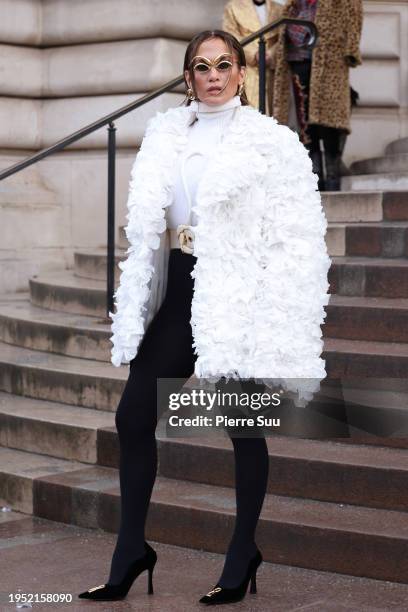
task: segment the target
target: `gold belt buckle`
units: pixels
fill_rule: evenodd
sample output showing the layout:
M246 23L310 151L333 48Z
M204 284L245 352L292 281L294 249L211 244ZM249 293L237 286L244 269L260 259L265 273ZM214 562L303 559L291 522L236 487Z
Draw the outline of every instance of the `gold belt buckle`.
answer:
M194 246L194 233L189 225L181 224L177 226L177 235L179 240L180 246L182 252L188 254L193 254Z

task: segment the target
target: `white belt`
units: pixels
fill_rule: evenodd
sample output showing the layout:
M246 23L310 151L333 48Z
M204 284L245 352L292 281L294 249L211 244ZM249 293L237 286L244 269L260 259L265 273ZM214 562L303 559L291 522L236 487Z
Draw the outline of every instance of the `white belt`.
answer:
M194 233L192 227L188 225L181 224L175 229L168 228L167 231L169 232L170 242L170 248L180 248L183 253L189 254L193 254L194 250Z

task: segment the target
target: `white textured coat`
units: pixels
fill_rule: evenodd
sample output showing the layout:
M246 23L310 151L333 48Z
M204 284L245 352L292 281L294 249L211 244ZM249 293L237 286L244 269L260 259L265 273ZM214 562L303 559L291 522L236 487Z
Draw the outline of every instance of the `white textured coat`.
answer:
M193 209L196 215L194 255L198 258L191 275L194 280L191 323L196 357L194 375L214 383L221 376L271 382L296 393L299 399L310 399L326 374L324 361L321 356L323 346L321 326L326 315L324 308L329 300L327 275L330 263L324 239L327 225L310 158L295 132L249 106L239 106L221 144L214 151L199 184ZM193 110L182 105L157 114L148 121L146 132L132 169L129 191L126 234L130 244L126 260L121 263L120 284L115 294L116 313L112 313L112 363L116 366L128 362L135 356L148 325L162 304L166 290L169 245L164 208L170 205L177 161L187 142L189 125L193 118Z

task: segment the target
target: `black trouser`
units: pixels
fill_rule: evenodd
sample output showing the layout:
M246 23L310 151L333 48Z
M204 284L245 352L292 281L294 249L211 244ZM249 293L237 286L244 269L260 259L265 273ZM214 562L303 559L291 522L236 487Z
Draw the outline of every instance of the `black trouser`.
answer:
M118 537L112 560L109 582L118 583L123 577L129 564L144 554L145 524L148 508L157 470L157 448L155 434L158 419L157 408L157 378L182 378L185 382L194 372L195 357L192 344L193 338L190 322L194 283L190 275L196 260L193 255L185 254L179 249L170 249L167 289L163 303L145 332L136 356L130 363L129 376L117 409L115 420L120 444L120 466L121 519ZM243 578L248 560L255 553L254 533L265 494L268 474L268 452L265 438L234 438L232 440L234 446L237 513L234 532L229 548L222 578L222 587L234 586Z
M326 170L326 180L330 186L339 181L340 163L341 157L344 147L346 131L333 127L317 124L309 124L309 104L311 65L311 60L304 60L302 61L291 61L289 64L291 69L297 117L300 131L299 136L302 142L308 150L313 163L313 169L315 173L319 175L320 181L319 188L323 188L323 169L320 148L320 140L323 140L325 154Z

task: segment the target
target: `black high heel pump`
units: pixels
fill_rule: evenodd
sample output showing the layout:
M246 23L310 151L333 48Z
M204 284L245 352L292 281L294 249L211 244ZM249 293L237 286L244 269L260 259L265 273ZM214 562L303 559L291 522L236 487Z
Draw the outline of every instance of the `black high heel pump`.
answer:
M125 598L134 581L140 573L147 569L148 571L148 594L153 594L153 584L152 580L153 570L157 559L157 555L154 549L145 541L145 555L131 564L121 582L117 584L106 583L92 588L79 594L78 597L81 598L95 600L117 600Z
M257 593L256 582L256 573L259 566L263 560L262 554L258 549L255 555L249 562L246 574L242 582L236 588L226 588L222 587L217 583L214 588L199 600L199 603L203 603L207 605L212 605L237 602L241 600L245 597L248 587L249 582L251 580L250 593Z

